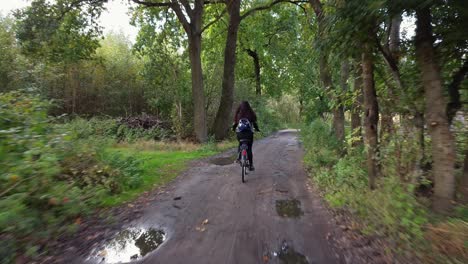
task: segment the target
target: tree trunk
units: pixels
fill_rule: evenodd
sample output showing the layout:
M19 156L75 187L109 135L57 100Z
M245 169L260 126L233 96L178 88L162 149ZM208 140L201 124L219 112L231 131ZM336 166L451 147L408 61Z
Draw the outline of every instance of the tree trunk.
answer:
M416 111L413 122L416 129L416 137L417 145L419 146L419 150L416 154L416 159L414 169L413 168L414 172L413 174L415 176L411 180L412 183L417 183L420 176L422 175L425 158L425 152L424 119L424 114L419 111Z
M322 50L320 50L319 61L320 78L325 90L333 91L333 86L332 79L327 59L327 54ZM334 100L338 100L336 109L333 110L333 129L338 140L343 141L344 139L344 115L342 105L338 97L335 97ZM317 18L318 30L317 36L319 40L324 39L325 29L325 25L326 21L324 21L325 15L321 0L309 0L309 2L312 7L313 8Z
M402 22L402 18L401 14L397 14L392 18L391 23L391 27L389 39L389 50L391 55L397 64L399 62L400 58L400 26Z
M68 83L71 95L70 102L70 106L66 108L68 108L70 113L75 114L77 113L77 103L78 91L79 87L78 72L77 67L75 63L70 63L72 64L68 64Z
M237 38L239 26L241 20L240 13L240 0L232 0L227 7L229 11L229 23L226 42L224 58L224 68L221 99L213 127L214 134L216 139L219 140L226 138L230 124L234 96L235 74L236 56Z
M342 106L337 106L333 111L333 126L335 134L335 135L340 142L343 142L345 138L344 127L344 110Z
M352 146L355 147L362 144L362 140L361 111L362 113L361 105L363 104L362 99L362 66L358 62L356 69L355 77L354 82L354 88L357 93L356 97L353 103L351 114L351 120L352 136L360 139L352 142Z
M260 70L261 70L259 58L258 53L257 54L256 50L246 49L248 55L252 57L254 64L254 68L256 87L256 95L260 96L261 94L261 81Z
M188 40L189 58L190 58L191 70L192 90L194 122L194 130L196 138L199 142L206 142L207 138L206 113L205 104L205 98L203 82L203 75L201 57L203 22L204 0L196 0L191 4L184 2L171 1L168 5L174 12L187 35ZM148 6L152 6L153 3L142 2L141 4ZM184 10L181 9L183 5Z
M401 14L397 14L391 19L388 46L388 52L391 57L393 62L397 67L390 67L392 74L397 85L399 89L403 88L398 68L398 64L400 59L400 26L402 22L402 18ZM384 108L382 112L381 129L381 140L387 136L392 134L394 130L393 117L392 113L389 106ZM388 89L390 100L398 100L395 97L395 93L393 90L393 85L388 85Z
M338 96L334 96L333 100L337 100L337 106L332 110L333 116L333 130L337 139L342 143L344 139L344 111ZM325 89L329 91L333 91L333 85L329 67L327 59L327 55L322 51L319 52L323 53L320 56L320 77Z
M378 175L378 168L377 164L378 152L378 124L379 114L378 105L374 81L372 50L369 42L364 44L364 50L362 56L362 68L364 103L365 123L365 145L367 149L367 164L369 179L369 187L374 190L375 187L375 180Z
M458 188L460 196L460 202L464 204L468 203L468 150L466 150L465 153L464 164L462 177L459 185Z
M388 66L397 87L400 91L403 90L403 84L401 78L399 67L399 61L401 56L400 51L400 26L402 22L402 18L401 14L397 14L391 19L389 27L391 28L389 33L388 40L382 47L379 42L378 45L379 49L383 56L384 60ZM389 89L393 89L392 88L389 84ZM389 92L393 93L392 91Z
M334 97L333 99L338 101L338 105L332 110L333 116L333 130L337 139L341 142L344 140L344 112L338 97ZM320 59L320 65L319 63L320 71L320 78L325 90L332 91L333 89L333 85L331 76L328 63L326 54L321 50Z
M304 103L303 99L299 99L299 117L302 118L303 116L304 107Z
M206 118L205 103L205 98L203 86L203 78L201 58L201 34L191 34L189 38L189 48L191 68L192 92L193 101L194 109L194 125L195 133L196 137L199 142L206 142L207 138Z
M344 109L342 105L340 95L339 95L334 99L338 101L338 106L334 109L333 114L333 125L336 136L340 141L341 142L343 142L345 138L345 131L344 126L345 120L344 113ZM340 93L344 92L348 90L348 86L347 82L349 77L349 64L347 60L346 60L341 64L340 75L340 85L341 91L339 91Z
M446 110L446 101L443 95L442 81L440 71L436 61L434 52L430 9L426 6L416 10L417 23L416 38L416 57L421 73L422 83L424 88L426 105L425 112L426 122L432 141L432 152L434 183L435 187L433 205L434 210L438 212L443 212L449 210L455 193L455 183L454 170L455 158L454 139L449 129L449 125Z

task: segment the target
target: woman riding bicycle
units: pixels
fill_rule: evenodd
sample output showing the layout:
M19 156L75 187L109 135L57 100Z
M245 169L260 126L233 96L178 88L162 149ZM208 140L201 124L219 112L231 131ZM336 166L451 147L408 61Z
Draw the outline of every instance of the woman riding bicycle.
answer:
M232 127L233 130L236 131L237 137L239 144L238 150L239 154L238 161L240 158L240 154L241 140L248 140L248 149L247 151L250 165L249 170L251 171L255 170L253 163L253 159L252 148L254 136L254 128L256 131L260 131L257 124L257 117L250 105L247 101L242 101L236 111L234 117L234 123Z

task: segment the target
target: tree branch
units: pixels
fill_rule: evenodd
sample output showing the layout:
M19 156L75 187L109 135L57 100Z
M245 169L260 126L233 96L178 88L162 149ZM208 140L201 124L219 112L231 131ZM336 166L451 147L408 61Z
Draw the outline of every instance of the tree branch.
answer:
M301 6L300 5L300 3L308 3L308 1L304 0L296 0L298 1L290 0L276 0L264 6L259 6L251 9L244 13L245 14L241 16L241 20L259 11L269 9L275 5L281 3L289 3L294 4L300 7L305 11L305 9Z
M59 14L57 18L58 21L61 21L65 16L67 14L73 10L73 8L81 8L83 4L88 4L92 6L95 5L102 3L103 3L107 0L77 0L70 2L68 6L66 6L63 10L59 10Z
M285 1L292 4L293 4L302 9L305 15L307 15L307 11L305 7L300 4L303 3L307 3L309 2L305 0L303 1Z
M223 0L205 0L204 3L204 5L215 4L223 4L226 2Z
M268 4L263 6L259 6L251 9L246 12L241 16L241 20L242 20L247 17L259 11L268 9L272 7L277 4L284 2L286 2L286 0L276 0Z
M186 32L186 33L190 35L192 33L191 30L190 24L184 14L177 0L171 0L171 4L170 6L175 13L183 27Z
M190 18L191 20L192 18L192 13L193 15L192 7L191 9L189 2L188 4L188 0L180 0L180 1L184 7L185 10Z
M309 0L310 3L315 12L317 17L321 17L323 15L323 11L322 4L320 1L321 0Z
M389 67L396 82L400 90L404 88L402 82L398 65L396 61L391 54L384 49L377 37L376 35L375 38L375 42L378 49L381 52L386 63Z
M174 11L183 27L186 32L189 33L191 32L190 25L181 8L178 1L176 0L171 0L171 2L152 2L137 0L132 0L132 2L148 7L166 7L170 8ZM190 16L191 9L187 10L186 10L188 15Z
M136 0L133 0L131 1L137 4L143 5L147 7L171 7L173 3L169 2L152 2Z
M220 20L224 15L225 13L226 15L227 9L226 7L216 18L211 21L206 25L202 28L201 33L202 33L211 26Z

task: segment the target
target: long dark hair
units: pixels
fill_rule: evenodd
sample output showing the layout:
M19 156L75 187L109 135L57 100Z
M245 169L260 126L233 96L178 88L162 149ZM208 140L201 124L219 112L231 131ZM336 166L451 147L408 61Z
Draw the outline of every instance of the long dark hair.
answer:
M234 123L238 123L241 118L246 118L251 122L255 122L257 121L257 117L255 113L248 102L246 101L242 101L238 107L235 113L234 118Z

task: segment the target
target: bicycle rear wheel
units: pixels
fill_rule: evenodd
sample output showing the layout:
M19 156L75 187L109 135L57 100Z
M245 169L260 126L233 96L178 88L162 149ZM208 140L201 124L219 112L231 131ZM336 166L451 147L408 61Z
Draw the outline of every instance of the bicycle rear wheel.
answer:
M242 167L242 183L245 183L245 176L247 168L245 165L245 163Z

